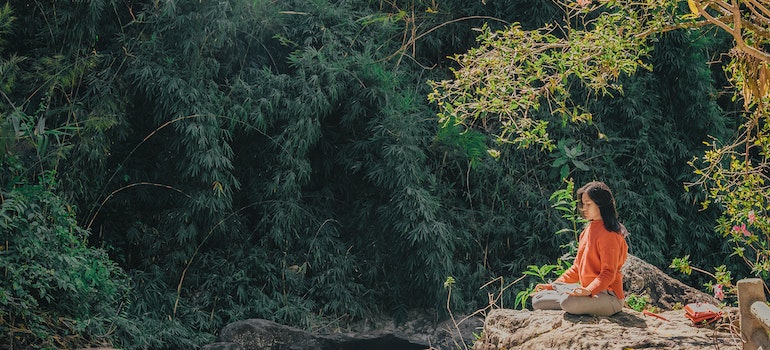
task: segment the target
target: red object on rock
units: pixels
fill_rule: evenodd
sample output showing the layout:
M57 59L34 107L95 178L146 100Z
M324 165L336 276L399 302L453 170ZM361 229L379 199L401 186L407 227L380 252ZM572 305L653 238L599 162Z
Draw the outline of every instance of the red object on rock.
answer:
M715 321L720 319L722 315L721 309L714 305L709 303L689 303L684 308L686 317L696 324L700 324L703 323L708 324Z

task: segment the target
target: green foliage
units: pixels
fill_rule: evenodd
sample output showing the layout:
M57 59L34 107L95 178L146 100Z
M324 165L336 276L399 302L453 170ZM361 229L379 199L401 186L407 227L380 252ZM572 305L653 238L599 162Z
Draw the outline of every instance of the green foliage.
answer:
M575 197L574 181L564 179L565 187L554 191L548 199L553 202L552 207L562 213L561 217L567 220L571 227L561 229L555 232L554 235L560 235L564 233L573 233L570 242L560 247L569 250L557 260L556 264L546 264L541 266L529 265L523 273L524 276L529 276L534 277L534 282L531 281L528 287L518 292L515 299L514 307L518 307L525 308L530 295L534 292L535 285L539 283L551 283L552 279L547 279L549 275L556 277L560 276L569 268L577 250L577 242L580 230L586 221L582 216L577 209L577 201ZM581 228L577 227L580 223Z
M689 260L689 255L686 256L674 258L671 263L670 268L674 268L680 271L680 272L688 275L692 273L692 267Z
M723 300L727 296L737 296L737 288L732 282L732 272L724 265L719 266L714 269L714 273L692 266L690 260L689 255L684 255L686 256L674 258L669 267L677 270L684 274L689 275L694 271L707 275L710 279L702 285L710 292L713 292L718 299Z
M569 267L570 263L562 259L558 259L556 264L548 264L540 266L530 265L523 273L524 276L530 276L535 277L535 283L530 283L529 287L519 291L516 295L514 303L514 308L519 307L523 309L526 307L528 299L534 291L535 285L537 283L549 283L553 280L547 278L549 275L557 277L564 273Z
M469 123L425 100L433 88L424 81L444 81L458 62L447 58L476 45L474 28L482 26L491 44L507 19L519 23L509 42L526 43L529 29L564 18L563 10L550 1L485 2L445 1L326 1L130 2L105 0L51 4L12 0L13 27L1 19L0 98L11 102L0 106L0 150L19 160L2 164L0 183L11 185L37 181L40 174L55 174L57 199L79 223L77 254L101 261L88 252L105 250L127 273L131 290L110 334L86 331L81 339L110 339L120 348L191 349L211 341L226 323L248 318L264 318L306 328L323 329L385 313L403 317L414 307L444 311L447 300L464 313L489 305L490 293L502 307L509 299L523 306L515 288L527 266L539 266L527 282L557 273L563 263L547 267L576 237L580 225L572 197L575 183L601 178L614 188L624 221L631 231L632 252L657 264L665 260L663 246L676 253L690 249L719 261L722 242L705 239L715 212L689 208L702 194L683 192L681 182L692 177L684 163L700 150L705 133L726 128L711 97L718 94L706 63L716 48L698 33L663 36L648 56L657 70L630 77L620 73L624 95L608 86L613 99L580 85L556 98L563 108L533 100L523 115L545 121L502 136L552 138L553 154L540 153L537 142L526 149L485 136L502 122L490 116ZM569 69L584 76L607 66L599 51L595 60ZM591 124L572 123L561 114L589 118L576 102L587 101L591 109ZM544 40L563 40L558 31L546 30L532 36ZM545 76L524 60L518 69L542 80ZM494 87L506 87L515 80L507 77L494 81ZM549 50L552 65L564 60L556 50ZM78 310L80 306L62 298L62 307ZM436 112L446 115L445 123L436 125ZM447 297L446 275L455 278ZM503 109L509 96L494 102ZM545 82L529 81L532 90Z
M715 140L698 163L694 159L691 165L696 166L696 173L701 177L689 186L701 185L708 190L708 197L702 201L704 209L715 203L723 210L721 217L717 220L716 229L731 245L733 255L742 259L749 268L752 275L765 279L770 273L770 261L768 257L770 237L770 222L767 208L770 208L770 198L766 190L767 175L765 170L767 166L768 143L770 132L767 121L760 120L770 114L759 106L741 127L745 131L746 139L730 145L718 145ZM741 150L746 153L740 153L735 150Z
M630 308L638 312L641 312L646 309L650 301L650 297L648 295L644 295L640 296L635 294L631 294L626 297L625 302Z
M556 234L568 233L572 233L572 241L568 244L571 244L568 254L573 255L576 253L576 243L579 237L580 231L587 220L584 219L577 207L577 202L574 181L562 177L566 187L557 190L553 192L549 199L552 203L552 208L560 212L562 218L567 220L571 227L564 228L556 232Z
M450 120L468 127L480 124L493 126L497 141L512 142L522 147L538 145L543 149L552 150L556 147L547 130L549 122L532 115L542 107L561 117L562 124L569 122L590 122L593 116L581 105L573 102L569 82L574 78L580 79L590 91L607 95L622 89L614 83L621 74L631 75L640 67L647 67L641 60L651 49L646 44L644 36L637 35L645 24L629 7L628 11L604 12L586 24L592 30L572 30L568 23L550 24L536 30L524 30L518 22L503 30L493 31L484 26L478 38L478 46L452 58L463 68L455 70L453 79L430 83L434 90L428 97L441 108L438 115L440 124ZM620 25L624 30L616 30Z
M534 292L534 286L531 286L523 290L520 290L516 295L514 301L514 308L519 308L519 306L522 310L526 308L529 298Z
M550 265L536 266L532 265L528 266L526 271L522 274L536 277L538 282L548 282L546 278L549 274L553 273L557 277L561 275L566 269L562 264Z
M576 141L572 139L567 139L565 140L558 140L555 152L550 155L554 158L554 160L551 166L556 169L558 169L560 178L567 179L572 169L578 169L584 171L589 171L590 169L580 158L585 154L582 150L583 144L579 143L572 145Z
M566 248L569 250L558 259L555 264L545 264L540 266L530 265L523 271L523 276L530 276L530 282L528 287L519 291L516 295L514 302L514 308L518 307L525 308L528 300L535 289L535 285L541 283L551 283L552 279L547 278L550 276L557 277L562 275L570 266L577 249L577 241L579 232L578 224L582 224L586 222L579 213L577 209L577 200L575 199L574 184L571 180L564 180L566 186L553 192L549 199L553 203L551 207L562 213L561 217L565 219L570 223L572 227L560 229L553 234L560 235L563 233L572 233L572 237L570 242L561 246L561 248Z
M500 31L481 30L478 47L455 57L461 68L455 70L453 79L432 84L431 100L439 107L439 119L485 130L497 139L508 140L525 147L534 142L552 150L561 141L563 148L554 155L554 167L563 178L567 173L579 181L601 179L613 185L622 209L627 209L630 232L643 232L655 242L631 237L635 252L659 264L665 260L654 247L675 244L678 249L687 249L688 240L669 236L671 222L685 226L679 214L682 209L693 214L695 210L677 198L686 197L681 189L682 182L693 177L681 166L703 147L691 141L705 139L708 132L723 136L724 123L715 100L704 48L710 45L710 36L697 37L700 33L683 31L661 34L661 30L679 19L665 8L636 3L614 2L577 12L571 8L567 8L568 23L555 21L538 30L525 30L516 25ZM699 239L689 241L697 251L718 244L714 238L695 230L688 230ZM669 208L650 214L647 203L652 197L666 202L655 208ZM695 221L700 228L709 220ZM528 137L529 128L540 131ZM671 92L675 90L685 93L682 97ZM553 126L555 121L562 125L562 130ZM575 160L573 169L564 166ZM655 217L664 217L668 220L650 220ZM639 69L653 67L657 70Z
M470 160L470 167L473 169L477 168L478 164L484 157L489 156L495 158L499 157L499 151L487 147L487 136L473 129L463 130L461 126L454 123L451 118L440 126L436 139L445 144L455 147L459 150L465 152L465 156Z
M77 226L72 208L48 188L54 184L54 173L43 173L40 184L20 184L13 186L4 186L0 192L0 241L4 244L0 248L0 263L4 277L0 281L0 329L11 342L10 347L57 348L77 348L92 344L109 344L116 339L116 330L125 322L125 304L127 300L129 284L123 271L111 261L104 250L92 248L87 245L88 232ZM14 162L13 158L5 157L3 163Z

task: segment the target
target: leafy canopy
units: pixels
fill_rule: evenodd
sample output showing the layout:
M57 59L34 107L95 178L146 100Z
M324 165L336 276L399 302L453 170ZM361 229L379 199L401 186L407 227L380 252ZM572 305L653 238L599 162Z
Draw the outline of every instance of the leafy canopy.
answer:
M700 185L708 194L702 206L717 203L725 210L716 227L735 244L735 254L744 258L756 274L766 275L770 269L768 211L770 207L770 193L767 182L770 168L767 157L770 149L770 111L766 105L770 96L769 54L764 50L770 42L768 8L761 2L749 1L743 6L733 2L689 0L685 3L678 1L646 2L614 1L570 3L564 4L567 20L561 25L548 25L540 29L525 31L518 25L493 32L483 27L477 47L453 58L461 67L454 71L453 79L430 83L434 89L429 98L439 106L439 121L442 127L459 126L467 130L478 129L494 134L499 141L510 142L525 148L534 145L550 150L556 147L548 134L548 121L538 117L537 111L561 116L563 122L592 122L592 113L585 102L573 98L572 91L583 88L594 94L609 95L623 94L624 89L618 82L620 77L636 73L640 68L654 69L646 62L654 43L664 32L694 28L716 28L729 34L735 41L726 70L736 93L735 98L743 101L743 120L735 139L710 141L711 150L690 162L698 179L687 183L687 189Z

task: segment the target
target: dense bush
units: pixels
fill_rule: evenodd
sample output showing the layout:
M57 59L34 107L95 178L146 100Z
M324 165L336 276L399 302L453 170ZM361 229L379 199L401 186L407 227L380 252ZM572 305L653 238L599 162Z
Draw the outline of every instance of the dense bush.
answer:
M0 248L0 261L3 277L0 281L0 331L3 335L3 343L12 348L75 348L89 345L110 344L119 329L123 331L131 328L131 322L125 318L129 288L129 282L123 270L110 260L104 250L89 247L87 243L89 232L77 225L73 209L49 187L56 183L52 173L45 173L40 184L18 183L0 188L0 241L4 244Z

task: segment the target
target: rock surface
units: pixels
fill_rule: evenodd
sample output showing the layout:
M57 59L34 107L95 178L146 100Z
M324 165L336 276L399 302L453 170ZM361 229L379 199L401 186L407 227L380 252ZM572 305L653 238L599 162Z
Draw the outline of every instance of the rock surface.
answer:
M276 323L268 320L260 319L248 319L227 325L220 333L220 337L223 341L237 344L244 349L280 349L295 350L321 348L320 341L309 333L302 330Z
M626 295L647 296L649 305L665 311L657 313L666 320L635 311L626 307L618 314L611 317L580 316L567 314L562 311L542 310L537 311L500 309L490 311L486 316L482 336L474 345L473 350L522 349L651 349L742 349L737 322L737 308L723 308L724 318L719 322L707 327L696 327L684 316L683 305L694 302L704 302L719 305L718 300L667 275L656 267L630 254L622 270Z
M730 319L736 319L734 310L726 310L726 316L720 324L703 327L694 327L681 310L668 311L657 314L667 319L664 320L626 308L620 313L610 317L580 316L567 314L562 311L546 310L535 311L502 309L494 310L487 315L482 336L474 345L473 350L558 349L562 350L595 349L664 349L697 350L706 349L739 350L742 346L737 329L731 326Z

